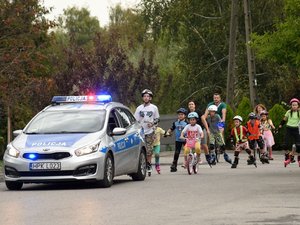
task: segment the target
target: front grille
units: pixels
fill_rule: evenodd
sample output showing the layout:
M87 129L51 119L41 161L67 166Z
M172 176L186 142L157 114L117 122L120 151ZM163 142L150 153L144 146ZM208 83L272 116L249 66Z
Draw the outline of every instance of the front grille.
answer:
M52 159L57 160L70 157L72 155L68 152L59 152L55 153L25 153L23 154L23 158L34 160Z
M73 175L74 171L73 170L70 170L66 171L29 171L24 172L20 171L19 174L20 177L35 177L52 176L68 176Z

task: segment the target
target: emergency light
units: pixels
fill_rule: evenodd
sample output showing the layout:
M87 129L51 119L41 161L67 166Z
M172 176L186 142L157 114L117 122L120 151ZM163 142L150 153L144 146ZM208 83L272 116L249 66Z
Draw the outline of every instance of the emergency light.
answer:
M107 103L112 101L112 99L111 95L104 94L102 95L96 95L78 96L54 96L52 99L52 103L69 103L74 102L72 103L81 102L94 102Z

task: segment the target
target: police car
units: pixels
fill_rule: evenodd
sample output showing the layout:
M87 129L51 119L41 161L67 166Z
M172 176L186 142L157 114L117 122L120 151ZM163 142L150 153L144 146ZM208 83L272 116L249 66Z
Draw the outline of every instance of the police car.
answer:
M140 134L140 127L129 109L121 103L111 102L111 95L94 95L90 96L54 96L52 100L52 104L44 109L35 116L23 130L14 131L15 139L8 145L4 155L5 180L7 188L11 190L16 190L21 189L24 183L46 183L72 181L94 181L103 187L110 187L115 176L127 174L131 176L133 180L144 180L146 175L146 155L145 146Z

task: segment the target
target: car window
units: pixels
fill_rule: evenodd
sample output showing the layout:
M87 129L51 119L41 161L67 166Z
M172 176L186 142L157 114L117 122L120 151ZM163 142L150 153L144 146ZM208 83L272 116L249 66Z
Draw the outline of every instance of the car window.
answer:
M79 111L59 111L43 112L33 119L33 120L28 126L25 131L27 133L39 134L40 133L85 133L96 132L102 129L104 124L105 116L105 110L98 111L86 110L81 110Z
M120 119L121 122L124 128L125 128L129 127L132 123L130 119L125 111L125 109L119 108L117 108L116 111L118 112Z
M132 113L128 110L127 109L123 109L124 113L125 112L129 119L131 123L132 124L136 122L136 120Z
M120 127L116 114L115 110L112 110L109 115L108 126L108 133L111 133L115 127Z

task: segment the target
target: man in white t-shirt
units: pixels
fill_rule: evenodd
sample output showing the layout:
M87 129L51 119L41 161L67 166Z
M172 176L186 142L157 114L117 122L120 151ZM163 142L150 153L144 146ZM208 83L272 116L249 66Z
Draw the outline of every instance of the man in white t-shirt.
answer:
M155 125L158 123L159 119L159 112L157 106L151 103L152 97L153 99L153 94L151 90L147 89L146 89L142 91L142 96L143 102L144 103L137 107L137 108L134 115L137 121L141 124L142 128L142 131L146 145L147 157L147 167L148 173L151 173L152 169L151 162L153 151L153 144L155 136Z

